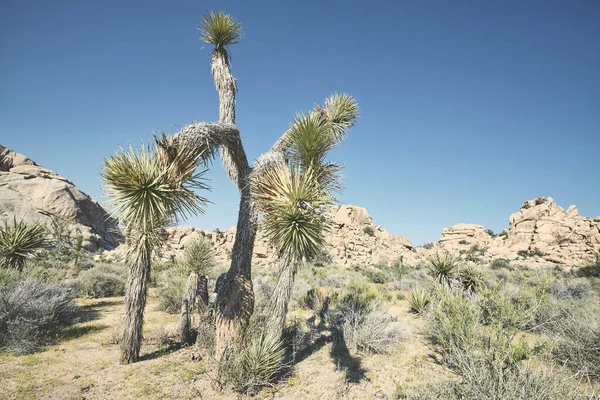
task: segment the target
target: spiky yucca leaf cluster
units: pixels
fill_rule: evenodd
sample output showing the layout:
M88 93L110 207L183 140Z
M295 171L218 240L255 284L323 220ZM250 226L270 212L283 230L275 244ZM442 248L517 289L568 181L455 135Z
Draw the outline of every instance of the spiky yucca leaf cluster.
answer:
M429 266L429 272L438 282L442 284L446 284L450 286L452 281L456 274L458 265L455 258L449 253L444 251L445 252L439 252L428 258Z
M431 298L430 293L424 289L420 288L413 288L411 291L404 294L406 299L410 306L410 311L411 311L417 314L422 315L425 313L427 306L430 302Z
M200 275L204 275L208 274L214 262L214 255L211 242L205 238L201 237L192 240L187 243L183 253L183 255L179 263L184 273L188 274L192 272L197 273Z
M310 259L319 253L324 243L324 233L330 228L325 213L334 203L333 193L342 188L339 183L341 167L327 160L328 153L339 144L345 136L345 130L353 125L359 111L354 99L346 94L332 96L326 100L324 106L316 106L314 110L296 117L280 143L276 146L282 156L269 155L261 157L261 163L256 167L252 182L253 192L260 210L264 216L264 229L266 236L282 257L292 260Z
M215 45L215 51L221 51L225 50L226 46L237 44L242 37L241 24L234 19L231 15L220 11L213 11L202 17L201 27L199 27L201 40L209 44Z
M304 170L279 162L264 171L260 179L253 182L253 191L257 202L264 215L263 227L265 235L269 241L278 251L280 256L292 260L310 259L318 254L324 242L323 232L328 228L323 222L323 217L319 214L321 210L333 204L333 199L325 193L319 185L314 170L310 168Z
M158 143L153 150L149 147L136 150L131 147L121 150L115 155L105 160L105 164L100 173L106 184L105 189L109 197L109 202L113 204L121 222L127 227L149 232L176 219L178 215L191 215L203 211L202 206L206 204L207 200L195 193L193 189L207 189L201 177L204 171L196 173L198 155L188 151L170 153Z
M271 335L262 335L252 339L243 352L243 362L244 374L249 383L261 385L268 384L282 367L282 363L284 358L284 349L283 342L279 339Z
M322 114L329 124L331 129L331 135L335 138L338 143L346 137L348 129L354 125L359 113L359 108L355 99L351 96L345 93L336 93L326 99L323 106L319 105L315 106L315 110Z
M16 218L13 218L13 224L9 225L5 220L4 228L0 229L0 267L5 268L15 268L21 272L27 258L38 250L44 247L47 243L45 229L39 224L28 225L22 221L17 222Z

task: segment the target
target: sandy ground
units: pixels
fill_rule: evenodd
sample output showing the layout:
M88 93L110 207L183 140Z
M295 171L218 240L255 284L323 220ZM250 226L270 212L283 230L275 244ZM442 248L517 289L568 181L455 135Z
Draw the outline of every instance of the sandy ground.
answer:
M215 399L240 398L238 394L221 391L215 380L215 365L210 356L195 348L178 348L163 342L167 335L175 330L177 317L156 310L157 300L150 297L147 308L141 361L131 365L118 365L118 345L111 343L118 332L122 307L122 297L78 301L85 309L84 321L67 330L55 344L38 353L22 356L0 355L0 380L2 387L0 398L13 399L197 399ZM271 399L354 399L391 398L398 385L451 378L451 374L444 368L435 363L422 335L423 322L421 318L408 313L408 306L402 301L396 301L390 312L398 317L405 330L405 340L392 355L368 355L345 351L341 353L330 341L320 341L308 351L298 357L293 374L272 388L265 389L254 398ZM200 355L201 361L192 361L193 355Z

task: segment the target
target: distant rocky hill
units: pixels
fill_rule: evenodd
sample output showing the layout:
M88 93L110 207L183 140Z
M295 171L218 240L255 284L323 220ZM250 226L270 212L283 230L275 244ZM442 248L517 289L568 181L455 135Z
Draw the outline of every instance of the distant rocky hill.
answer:
M77 188L73 183L52 171L44 168L25 156L0 145L0 223L7 221L12 222L13 218L31 223L36 222L47 224L56 218L66 221L73 236L81 235L83 239L83 246L86 250L95 251L99 248L111 249L118 245L118 236L114 234L112 230L117 227L117 223L101 205Z
M386 263L401 258L408 264L414 264L441 250L447 250L463 258L489 262L496 258L503 258L527 266L569 265L580 265L594 259L595 255L600 252L600 218L581 217L573 205L565 211L550 198L538 198L524 203L520 210L510 216L508 229L497 235L480 225L462 223L443 229L441 240L431 248L415 248L408 239L390 234L384 229L374 224L366 208L349 205L338 206L332 213L333 224L331 232L326 235L327 251L335 263L366 264ZM168 228L169 238L163 254L166 259L177 255L191 238L200 236L209 238L213 243L218 260L225 262L230 256L235 234L235 227L225 231L208 232L191 227ZM259 230L254 251L254 263L273 262L274 254Z
M524 202L519 211L510 216L508 230L504 230L497 236L492 236L490 231L479 225L461 223L442 230L442 237L439 242L440 247L464 253L472 252L474 244L479 250L477 256L484 259L501 258L516 260L522 264L546 264L579 265L593 259L600 250L600 217L594 218L580 216L576 207L572 205L566 210L556 204L553 199L541 197Z

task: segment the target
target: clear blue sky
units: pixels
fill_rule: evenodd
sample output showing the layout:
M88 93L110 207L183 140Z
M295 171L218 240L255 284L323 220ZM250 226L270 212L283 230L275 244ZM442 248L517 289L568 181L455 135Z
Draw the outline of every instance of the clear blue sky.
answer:
M460 222L478 223L498 231L507 226L510 213L517 211L524 200L549 195L565 207L576 203L582 215L600 216L600 0L424 1L208 1L0 0L0 143L26 155L66 177L99 201L104 201L98 172L104 160L121 145L138 144L158 129L171 131L194 120L217 120L218 100L210 72L210 48L198 39L197 26L203 13L216 9L228 11L242 23L245 36L241 43L231 48L233 68L239 87L237 115L248 157L255 160L285 130L295 111L307 109L335 91L345 91L356 97L361 107L361 120L332 158L346 165L342 202L367 207L376 223L418 244L439 239L441 228ZM204 215L186 222L205 229L226 228L236 223L238 195L217 161L211 171L213 203Z

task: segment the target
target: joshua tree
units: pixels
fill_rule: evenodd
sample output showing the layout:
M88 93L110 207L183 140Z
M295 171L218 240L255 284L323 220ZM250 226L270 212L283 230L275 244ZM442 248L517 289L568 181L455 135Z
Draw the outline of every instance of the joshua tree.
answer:
M192 340L191 327L191 312L194 307L197 297L199 300L199 307L204 310L208 304L207 277L206 275L211 269L213 262L213 254L211 242L204 238L198 238L189 242L185 248L183 256L180 265L183 270L188 276L186 287L182 301L180 324L180 337L183 343L191 344Z
M229 46L237 43L241 37L241 25L230 16L221 12L212 12L208 16L204 16L200 28L202 40L214 46L212 53L212 73L219 96L220 103L219 108L220 113L219 123L193 123L182 128L173 138L173 143L184 142L198 150L202 150L206 157L214 157L219 150L226 171L240 192L240 201L236 234L232 251L232 258L230 267L218 289L216 309L216 339L215 358L220 359L227 356L248 325L254 306L254 297L251 276L251 262L256 232L257 213L251 191L251 182L252 169L248 162L235 121L235 96L237 89L235 80L231 74ZM338 102L335 96L322 107L314 109L331 123L332 129L343 129L351 124L356 115L347 120L348 116L338 112L335 106ZM257 164L264 168L274 162L283 158L292 130L290 129L275 143L271 150L262 156Z
M354 99L346 95L336 95L326 100L324 107L318 107L306 115L297 117L282 142L282 151L278 162L271 156L268 163L260 164L253 172L252 183L253 195L264 217L263 223L265 236L276 250L279 258L279 276L270 303L271 307L268 326L272 334L279 338L283 331L291 292L297 270L304 260L309 260L322 252L324 243L324 234L329 228L329 220L326 216L334 201L333 194L340 189L339 180L340 166L327 161L327 153L342 141L358 114L358 107Z
M14 268L21 272L24 266L26 259L47 244L46 236L46 232L43 226L36 224L29 226L22 221L17 222L16 218L13 218L13 223L10 227L5 220L4 229L0 229L0 267L5 268Z
M143 318L150 272L151 257L154 250L162 245L165 238L163 227L176 220L178 215L194 214L201 211L207 200L195 193L193 189L205 189L201 176L204 171L197 173L198 160L202 158L202 150L195 147L183 145L175 149L167 138L157 139L153 149L149 147L136 151L130 147L126 150L122 149L115 155L105 160L101 175L106 184L106 191L124 227L126 245L128 250L126 257L129 268L125 299L125 311L121 344L121 363L127 364L138 360L142 337Z

